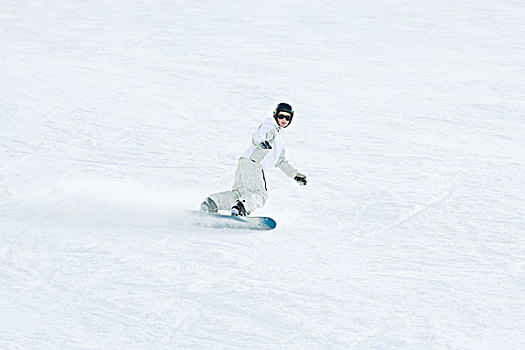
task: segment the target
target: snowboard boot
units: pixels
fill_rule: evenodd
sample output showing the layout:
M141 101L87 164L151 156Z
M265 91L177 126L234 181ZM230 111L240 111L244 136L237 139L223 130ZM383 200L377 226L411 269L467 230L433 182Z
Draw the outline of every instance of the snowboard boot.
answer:
M238 200L237 200L236 204L231 208L231 215L234 216L247 216L248 214L242 202Z
M208 197L205 200L201 205L200 207L200 211L205 214L217 214L218 212L218 208L216 204L212 199Z

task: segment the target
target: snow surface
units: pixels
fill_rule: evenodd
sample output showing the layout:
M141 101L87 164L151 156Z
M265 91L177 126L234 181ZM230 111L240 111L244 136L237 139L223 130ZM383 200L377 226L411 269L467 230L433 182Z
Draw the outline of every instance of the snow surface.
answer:
M320 1L307 4L301 1L32 1L0 0L0 331L0 349L525 349L525 7L522 1L381 1ZM277 170L267 175L271 199L257 214L275 217L279 227L268 232L199 228L185 225L176 210L197 208L205 196L231 186L237 159L257 126L280 101L292 102L297 114L287 132L287 157L310 179L307 187L299 187Z

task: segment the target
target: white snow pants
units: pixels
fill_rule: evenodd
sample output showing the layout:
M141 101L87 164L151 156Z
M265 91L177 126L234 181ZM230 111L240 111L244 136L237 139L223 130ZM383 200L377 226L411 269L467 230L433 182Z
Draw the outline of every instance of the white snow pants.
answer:
M219 210L230 210L238 199L242 202L248 214L252 213L255 209L262 207L265 203L268 197L265 178L264 171L261 165L247 158L241 157L238 162L238 166L236 170L234 184L231 191L226 191L213 194L209 196L217 205Z

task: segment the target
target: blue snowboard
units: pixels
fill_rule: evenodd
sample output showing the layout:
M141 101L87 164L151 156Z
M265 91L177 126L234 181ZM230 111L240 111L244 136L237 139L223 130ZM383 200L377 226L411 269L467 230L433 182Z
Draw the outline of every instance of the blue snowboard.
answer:
M194 218L193 225L198 226L216 228L229 228L238 229L261 230L273 230L276 226L276 221L269 217L236 216L217 214L204 214L198 211L192 211Z

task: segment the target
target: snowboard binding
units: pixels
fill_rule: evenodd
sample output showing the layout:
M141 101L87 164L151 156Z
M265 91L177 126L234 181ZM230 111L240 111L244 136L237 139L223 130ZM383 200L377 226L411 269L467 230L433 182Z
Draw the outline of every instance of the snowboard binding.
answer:
M237 200L236 204L231 208L231 215L234 216L247 216L248 214L242 202L238 200Z
M212 199L208 197L205 200L201 205L200 210L202 213L209 214L217 214L218 212L218 208L216 204Z

